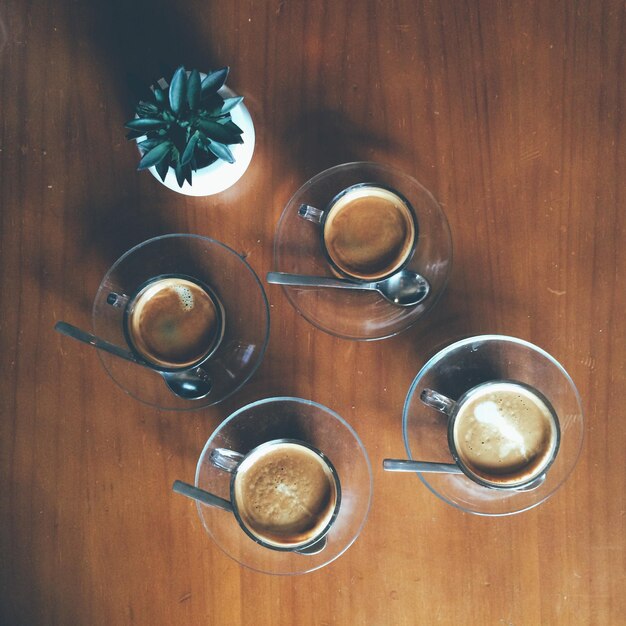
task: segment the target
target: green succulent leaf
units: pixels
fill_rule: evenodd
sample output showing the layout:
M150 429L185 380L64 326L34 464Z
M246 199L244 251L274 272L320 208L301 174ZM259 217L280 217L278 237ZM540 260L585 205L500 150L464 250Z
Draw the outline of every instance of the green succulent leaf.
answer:
M199 111L204 115L208 115L212 117L220 116L221 109L224 103L224 99L219 94L215 93L214 94L202 95L201 100L202 111Z
M157 105L150 102L140 101L136 108L136 112L138 116L143 117L149 117L158 115L160 111L159 107Z
M168 139L173 143L177 150L179 154L183 153L187 145L190 134L188 131L189 129L184 128L176 124L173 124L170 129L168 135Z
M203 119L196 120L196 125L205 133L208 138L226 144L237 143L238 136L221 124L215 121Z
M169 87L160 88L167 83L163 80L153 87L154 101L140 100L136 108L136 118L126 123L127 139L137 139L142 156L137 168L141 170L153 167L163 182L172 168L180 188L186 180L191 184L193 172L219 159L234 164L235 159L229 145L243 143L242 130L232 120L230 112L242 102L242 97L223 98L217 92L225 84L229 71L228 66L212 72L202 80L198 71L194 69L188 74L182 65L174 72Z
M205 77L201 84L201 91L203 95L209 95L217 92L224 84L229 72L229 67L225 67L223 68L212 72Z
M234 156L228 146L223 144L216 141L212 141L208 146L209 150L216 156L221 159L231 164L235 162Z
M187 166L183 166L178 160L174 166L176 178L179 186L182 188L186 178L186 169L191 169Z
M209 150L208 146L211 140L200 139L196 146L196 154L203 154L212 157L214 157L213 153Z
M138 166L138 170L147 169L158 164L159 163L168 156L171 150L172 146L171 142L167 141L162 143L161 143L148 151L141 159Z
M147 132L143 131L132 130L126 134L126 138L129 140L136 139L142 137L146 135L146 133Z
M125 127L131 130L137 130L144 131L160 129L167 127L169 123L163 120L154 118L138 118L131 120L125 124Z
M165 141L164 137L153 137L137 143L138 148L142 151L142 154L144 154L153 148Z
M201 87L201 79L198 70L194 69L191 72L187 82L187 92L186 96L189 109L193 111L197 109L200 101Z
M165 158L155 165L155 168L162 181L164 181L170 168L170 159Z
M177 116L183 110L186 99L187 89L187 77L186 72L183 66L180 66L174 73L169 89L169 101L171 109Z
M225 118L227 119L220 119L219 122L221 124L226 128L237 134L243 134L244 131L236 124L229 118Z
M166 90L164 90L158 87L156 87L153 92L155 97L156 102L161 105L167 106L168 99L167 98Z
M222 122L221 119L219 123L223 125L223 127L233 133L233 135L239 135L237 143L243 143L241 136L243 134L243 130L236 125L232 120L227 119Z
M198 130L191 135L191 136L186 146L181 158L181 163L186 166L192 159L198 142L200 138L200 134Z
M238 97L228 98L224 100L224 102L221 108L221 114L229 112L234 108L245 99L241 96Z

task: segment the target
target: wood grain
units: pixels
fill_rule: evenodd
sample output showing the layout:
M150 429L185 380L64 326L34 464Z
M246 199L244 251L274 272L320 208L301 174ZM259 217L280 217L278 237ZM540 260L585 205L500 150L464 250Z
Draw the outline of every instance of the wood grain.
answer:
M493 0L346 1L236 0L229 2L10 0L0 7L0 341L2 374L0 380L0 623L9 625L332 624L380 625L447 624L620 624L626 613L626 475L623 470L626 357L626 182L625 4L618 0L508 2ZM425 321L397 338L372 343L347 342L317 331L294 312L279 287L266 286L271 305L271 343L262 367L243 390L218 407L181 415L156 411L128 398L105 374L94 352L52 332L60 318L89 329L91 303L102 274L124 250L152 236L169 232L192 232L215 237L242 253L260 276L272 268L272 239L283 206L305 179L327 167L355 159L390 163L414 175L439 199L449 218L455 247L454 269L447 294ZM414 375L436 347L464 335L486 332L510 333L544 347L569 370L583 398L586 420L584 449L575 472L555 497L536 509L510 518L486 519L458 512L434 497L412 476L382 474L382 458L402 455L401 415L404 398ZM311 398L336 410L354 426L367 447L374 468L375 492L368 522L359 540L336 563L306 576L282 578L250 572L229 559L204 533L193 504L169 491L174 479L191 480L204 442L222 419L247 402L276 394ZM146 173L135 173L137 155L121 127L132 112L137 90L182 63L201 69L230 64L232 86L244 95L256 125L257 145L251 168L235 187L214 197L192 199L169 192Z

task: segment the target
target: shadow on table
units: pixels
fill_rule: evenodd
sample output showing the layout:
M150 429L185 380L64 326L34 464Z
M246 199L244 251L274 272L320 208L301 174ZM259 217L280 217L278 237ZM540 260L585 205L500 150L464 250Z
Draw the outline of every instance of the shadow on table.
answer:
M409 331L411 342L419 346L420 354L427 358L431 356L440 349L456 341L466 337L497 332L491 320L472 313L472 309L480 311L485 309L484 302L491 297L491 291L482 295L475 285L459 280L453 271L453 275L447 288L440 300L413 329ZM515 307L516 303L510 302L508 306Z
M211 47L202 32L202 25L191 17L183 4L174 0L111 0L107 2L90 2L81 7L81 23L85 28L90 41L91 54L96 60L92 80L104 83L102 90L106 97L106 106L119 120L119 134L113 137L113 144L125 143L123 122L132 116L136 102L149 94L149 85L164 76L168 78L179 64L200 68L213 67L214 63ZM138 157L134 152L134 146L129 143L128 150L112 153L111 162L99 163L98 167L104 167L100 181L103 188L87 203L78 203L72 217L78 222L73 226L76 237L75 245L83 256L93 257L101 277L114 261L133 246L152 237L181 230L180 223L168 209L175 201L186 203L186 197L176 196L153 180L148 172L135 173ZM150 195L155 200L148 206L142 195L142 184L154 184L156 191ZM85 310L91 307L91 301L82 300L78 305ZM209 14L211 2L204 7Z
M359 161L377 160L401 162L410 158L409 150L383 133L374 134L351 121L340 111L330 109L306 110L284 134L281 143L286 162L291 169L301 173L302 183L314 175L330 167L344 163Z
M199 24L183 10L185 4L172 0L111 0L107 2L95 2L89 7L93 12L93 27L92 37L103 58L105 64L109 66L113 85L126 100L132 108L139 98L147 93L149 85L160 78L170 76L179 64L184 64L189 67L210 68L214 65L210 45ZM207 2L204 9L209 15L211 2Z

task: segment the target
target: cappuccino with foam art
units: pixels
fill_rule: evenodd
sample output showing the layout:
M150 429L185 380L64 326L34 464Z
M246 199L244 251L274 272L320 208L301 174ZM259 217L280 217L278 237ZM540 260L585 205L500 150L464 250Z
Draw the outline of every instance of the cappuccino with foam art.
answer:
M512 487L529 483L543 474L556 456L560 436L558 419L548 400L535 390L526 385L512 381L494 381L477 386L464 395L459 401L451 418L449 441L451 449L462 469L491 486Z

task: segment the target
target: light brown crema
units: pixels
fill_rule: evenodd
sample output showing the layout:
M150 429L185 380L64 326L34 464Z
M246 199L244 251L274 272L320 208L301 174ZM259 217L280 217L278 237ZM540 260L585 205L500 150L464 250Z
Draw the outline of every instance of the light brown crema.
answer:
M324 240L329 255L335 264L348 275L363 279L373 280L392 273L405 262L412 249L415 238L415 227L411 212L399 196L392 192L376 186L365 186L349 191L339 198L331 208L324 227Z
M288 546L304 543L320 534L329 523L336 505L337 493L332 473L321 457L306 447L295 443L282 443L264 448L259 454L247 458L239 469L234 483L234 494L239 514L243 522L252 533L265 542L279 546Z

